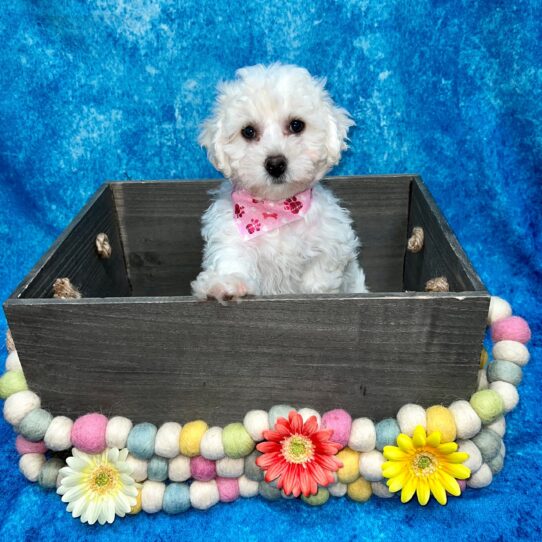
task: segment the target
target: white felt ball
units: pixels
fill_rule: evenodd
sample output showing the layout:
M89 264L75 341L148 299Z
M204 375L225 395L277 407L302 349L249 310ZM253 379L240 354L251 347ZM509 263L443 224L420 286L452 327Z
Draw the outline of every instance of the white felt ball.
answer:
M168 470L168 476L171 482L183 482L187 480L191 477L190 458L180 455L169 461Z
M515 408L519 401L519 395L517 390L515 386L507 382L501 381L495 381L490 384L489 388L493 390L499 394L503 400L506 414Z
M457 438L462 439L469 439L475 436L481 429L482 424L481 420L467 400L459 400L452 403L448 408L452 414L456 426Z
M415 428L419 425L426 429L426 410L419 405L413 404L407 404L400 408L397 414L397 419L401 432L411 437L412 437Z
M457 440L458 447L458 451L462 452L466 452L469 456L467 460L463 464L471 470L471 474L479 470L482 465L483 461L481 453L478 447L470 440Z
M221 477L230 478L237 478L243 475L244 469L244 458L235 459L227 457L216 461L216 470L217 476Z
M504 437L506 430L506 421L504 416L501 416L496 420L492 423L486 426L487 428L491 429L501 437L501 438Z
M485 368L478 370L478 374L477 389L478 391L488 389L489 385L487 378L487 374Z
M383 479L382 470L382 465L385 461L383 454L377 450L373 450L373 451L360 454L359 465L359 469L362 476L369 482L377 482Z
M70 418L63 416L58 416L53 418L44 436L44 442L47 448L53 451L62 451L71 448L71 431L73 426L73 422Z
M363 452L368 452L374 449L376 444L376 431L374 423L368 418L358 418L353 420L348 445L348 447L356 451Z
M22 370L22 367L20 362L19 357L16 351L11 351L8 355L6 359L6 369L7 371L11 371Z
M205 458L211 460L217 460L225 457L225 453L222 438L223 428L215 426L208 429L204 434L200 443L200 454ZM267 418L267 412L266 414L266 420Z
M267 411L261 410L250 410L245 416L243 422L244 427L252 439L257 442L263 440L263 431L269 430L269 417Z
M339 482L327 486L327 488L331 495L335 497L341 497L345 495L347 491L347 485L343 483Z
M219 492L215 479L207 482L195 481L190 485L190 502L193 507L200 510L206 510L219 502Z
M259 483L250 479L243 475L238 480L240 496L242 497L249 498L258 495Z
M373 494L381 498L390 498L395 496L395 494L391 492L386 484L382 482L372 482L371 485Z
M310 408L303 408L298 411L298 412L302 417L304 422L306 422L310 417L315 416L317 420L319 428L321 424L321 417L319 413L315 410Z
M142 486L141 501L142 510L150 514L155 513L161 510L166 486L161 482L146 480Z
M125 448L128 436L133 426L132 421L125 417L119 416L115 416L108 420L106 431L106 442L108 447L121 449Z
M9 424L18 425L29 412L41 406L40 398L34 393L28 390L24 390L13 394L5 400L3 412L4 412L4 417Z
M515 363L520 366L526 365L530 359L530 354L526 346L522 343L510 340L503 340L494 344L492 352L493 358L496 360L506 360Z
M146 460L140 459L130 454L128 454L126 461L132 468L132 473L131 475L136 482L142 482L147 479L147 468L148 464Z
M46 459L44 454L34 453L29 453L21 456L19 460L19 468L22 473L26 479L32 482L36 482L38 478L41 469L45 463Z
M155 441L155 454L165 458L173 458L179 455L179 442L181 430L182 428L180 424L175 422L167 422L161 425L156 434Z
M497 321L508 317L512 315L512 309L509 303L503 299L496 296L491 296L490 303L487 320L488 324L491 325Z
M484 463L467 481L467 486L473 488L482 488L487 486L492 483L493 476L490 467Z

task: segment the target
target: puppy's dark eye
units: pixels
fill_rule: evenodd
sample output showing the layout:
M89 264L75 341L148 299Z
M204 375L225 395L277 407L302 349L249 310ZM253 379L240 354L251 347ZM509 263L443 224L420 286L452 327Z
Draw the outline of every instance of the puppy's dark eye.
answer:
M248 126L244 127L241 131L242 136L246 139L248 140L253 139L256 137L256 129L252 126Z
M290 132L295 134L300 133L304 130L305 126L305 124L302 120L298 119L295 119L290 122L289 127Z

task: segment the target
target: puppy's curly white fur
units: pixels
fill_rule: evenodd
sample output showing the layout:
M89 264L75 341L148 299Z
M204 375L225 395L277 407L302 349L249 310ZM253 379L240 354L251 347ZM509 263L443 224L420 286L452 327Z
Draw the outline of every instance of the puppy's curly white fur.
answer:
M215 200L203 216L202 234L205 242L202 271L192 285L193 294L200 299L215 298L220 301L251 295L271 295L295 293L332 293L367 292L364 274L356 259L360 243L352 227L350 216L329 190L318 183L339 160L346 143L348 129L354 124L346 110L336 106L324 88L325 80L314 79L305 68L277 63L267 67L260 65L239 69L235 81L221 83L213 115L204 124L199 141L207 150L209 159L231 182L225 182L215 195ZM243 191L257 202L280 203L308 190L312 199L306 214L267 233L248 239L240 233L234 218L232 191Z

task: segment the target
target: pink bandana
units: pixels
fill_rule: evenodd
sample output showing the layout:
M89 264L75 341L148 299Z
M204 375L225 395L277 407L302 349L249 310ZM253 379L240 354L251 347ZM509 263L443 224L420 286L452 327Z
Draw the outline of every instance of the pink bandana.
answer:
M312 189L310 188L285 200L271 201L254 198L246 190L232 191L232 200L234 204L234 220L241 235L245 240L256 237L289 223L299 220L304 217L310 207L312 196Z

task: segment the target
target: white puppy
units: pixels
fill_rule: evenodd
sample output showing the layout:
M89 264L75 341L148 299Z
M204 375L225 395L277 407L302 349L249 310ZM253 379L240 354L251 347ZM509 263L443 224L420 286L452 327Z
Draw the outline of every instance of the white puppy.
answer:
M346 110L335 106L324 87L326 80L316 80L304 68L276 63L268 67L260 65L238 69L236 80L219 85L219 94L212 117L204 123L199 142L207 149L209 159L232 183L225 182L202 219L202 233L205 243L202 271L192 285L193 294L200 299L215 298L221 301L253 295L366 292L365 276L356 259L360 243L352 228L349 214L330 191L318 183L339 160L346 145L347 130L354 124Z

